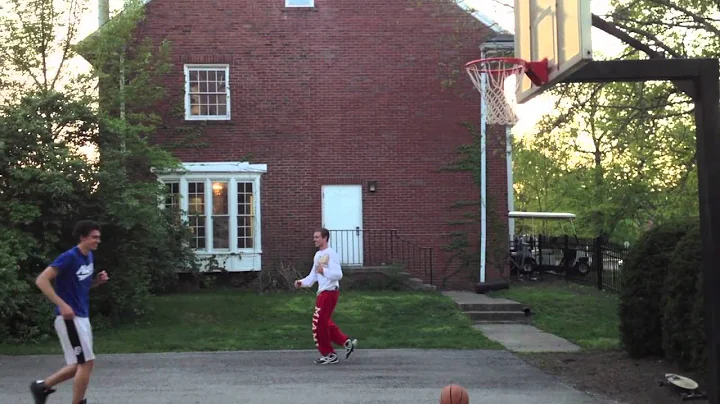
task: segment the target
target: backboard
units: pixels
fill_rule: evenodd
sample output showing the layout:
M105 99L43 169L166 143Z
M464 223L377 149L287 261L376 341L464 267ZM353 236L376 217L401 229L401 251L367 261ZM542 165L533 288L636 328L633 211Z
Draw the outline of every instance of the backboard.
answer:
M517 79L521 80L516 93L517 103L523 103L540 94L580 68L587 62L592 60L591 31L592 25L590 0L515 0L515 57L530 62L538 62L548 59L548 81L541 84L534 84L527 75L520 75Z

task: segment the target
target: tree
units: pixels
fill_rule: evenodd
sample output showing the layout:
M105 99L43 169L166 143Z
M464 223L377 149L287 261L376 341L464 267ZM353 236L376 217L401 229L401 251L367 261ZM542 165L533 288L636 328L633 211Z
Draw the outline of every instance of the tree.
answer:
M0 286L0 301L6 301L12 292L15 300L42 303L46 300L24 282L35 276L58 253L75 243L70 236L73 223L79 218L92 218L103 224L103 243L96 256L96 266L108 271L115 280L92 296L95 313L112 320L131 319L144 312L147 298L151 292L173 287L177 269L197 269L194 253L189 247L189 230L176 211L161 209L158 204L165 192L150 170L174 168L179 164L170 154L148 141L161 119L150 112L152 104L163 95L157 80L170 67L167 42L158 46L135 39L134 30L143 17L142 2L129 3L123 13L77 48L98 67L89 74L77 74L66 62L76 57L75 37L81 4L76 1L33 0L27 3L13 0L0 22L0 34L5 41L0 52L5 56L6 75L1 80L12 84L13 96L4 100L0 113L0 194L3 242L20 248L0 251L0 262L7 266L2 274L11 282L4 291ZM38 318L25 318L18 306L10 305L0 315L0 336L3 328L15 338L42 337L43 312L38 311ZM88 146L101 151L101 163L81 153L80 149ZM17 323L25 324L34 331L20 333Z

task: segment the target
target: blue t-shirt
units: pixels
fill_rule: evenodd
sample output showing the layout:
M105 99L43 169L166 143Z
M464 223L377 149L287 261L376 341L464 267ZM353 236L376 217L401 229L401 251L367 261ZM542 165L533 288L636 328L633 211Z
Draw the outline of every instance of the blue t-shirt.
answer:
M57 268L58 274L55 280L55 291L58 296L72 308L76 316L81 317L89 317L89 291L93 281L94 265L93 252L89 252L87 256L83 255L77 246L59 255L50 266ZM59 307L55 306L55 314L60 315Z

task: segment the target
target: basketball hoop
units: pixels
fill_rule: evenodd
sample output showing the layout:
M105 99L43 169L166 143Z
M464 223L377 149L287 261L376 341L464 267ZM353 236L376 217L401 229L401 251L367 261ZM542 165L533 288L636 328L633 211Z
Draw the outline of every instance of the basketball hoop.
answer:
M467 63L465 67L475 87L484 98L486 119L488 124L495 124L514 125L518 120L515 111L516 104L515 95L522 82L522 75L527 69L527 63L521 59L504 57L474 60ZM509 95L505 93L505 80L513 74L515 78L514 86ZM484 83L483 74L487 78Z

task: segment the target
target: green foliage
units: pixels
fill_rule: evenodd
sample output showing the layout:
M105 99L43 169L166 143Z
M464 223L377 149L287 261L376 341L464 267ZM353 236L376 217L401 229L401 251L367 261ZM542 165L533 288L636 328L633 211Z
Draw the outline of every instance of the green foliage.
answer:
M117 19L77 47L93 57L95 69L91 75L78 75L63 68L63 62L49 78L53 49L62 51L63 61L75 55L72 47L77 19L72 8L66 12L68 32L60 39L50 27L59 28L60 13L51 0L33 0L34 9L17 0L0 23L3 34L23 32L25 40L11 39L11 47L2 49L13 72L25 79L16 81L19 92L0 106L0 219L0 304L0 337L7 341L39 340L50 331L51 305L33 284L34 278L60 253L75 244L70 232L78 219L94 219L102 224L103 242L96 254L96 269L108 271L111 281L91 292L92 312L102 325L144 314L148 298L152 292L171 290L176 286L176 270L198 270L197 260L188 243L190 232L177 211L165 210L158 207L165 191L151 171L177 168L178 162L169 153L152 144L151 138L161 121L152 111L153 104L164 96L157 78L170 69L169 45L134 40L134 29L144 16L141 1L133 2ZM99 162L83 154L80 150L89 146L99 151ZM59 89L62 77L71 79Z
M457 219L450 222L454 229L449 236L449 241L442 249L448 253L446 264L451 270L445 273L442 280L442 288L451 278L461 274L467 276L474 282L478 281L478 269L480 265L480 257L479 244L472 241L480 239L479 229L481 200L457 200L449 208L455 212ZM460 124L468 130L472 137L472 143L457 147L457 158L441 170L445 171L470 173L475 184L479 187L481 183L481 154L482 148L480 130L475 125L466 122ZM497 219L495 200L489 191L485 199L487 225L486 226L487 239L486 262L488 266L494 266L500 269L507 261L507 248L503 248L506 244L496 250L492 248L492 237L500 234L504 235L505 224ZM489 134L486 139L486 146L490 149L492 145L500 143L500 139L494 138L495 134ZM492 158L488 154L485 158ZM480 189L476 191L480 196Z
M694 185L694 137L689 99L678 96L668 96L672 91L668 83L613 83L609 84L562 84L550 90L557 99L555 108L538 123L538 133L524 136L513 143L514 174L518 210L569 211L578 214L577 228L580 237L595 237L599 235L617 242L635 241L648 221L661 222L685 215L688 208L697 207L697 189Z
M91 196L94 175L89 164L71 148L89 139L86 132L95 125L86 106L53 92L45 94L28 94L16 104L0 106L0 218L0 287L0 337L8 341L39 340L52 329L50 304L28 280L44 268L48 260L61 251L64 230L84 210L92 210Z
M707 343L705 315L705 304L703 284L703 276L701 272L697 278L697 282L695 288L697 292L693 306L691 319L688 331L688 339L691 343L684 348L690 353L686 355L690 358L689 363L689 368L697 369L703 372L707 369L707 362L708 358L707 351Z
M664 285L673 253L677 244L687 233L691 226L686 220L665 223L647 231L629 251L621 276L620 332L622 344L631 357L640 357L663 354L662 338Z
M662 320L662 347L666 357L684 368L704 369L706 365L705 360L706 341L705 340L701 274L702 266L702 255L700 231L699 225L695 224L678 243L671 256L667 274L662 302L663 315Z
M18 260L24 258L23 249L24 243L28 241L26 235L0 225L0 341L6 341L10 343L19 343L25 341L37 341L48 335L52 328L52 319L51 304L42 296L31 288L30 284L19 277L18 269L19 265Z

